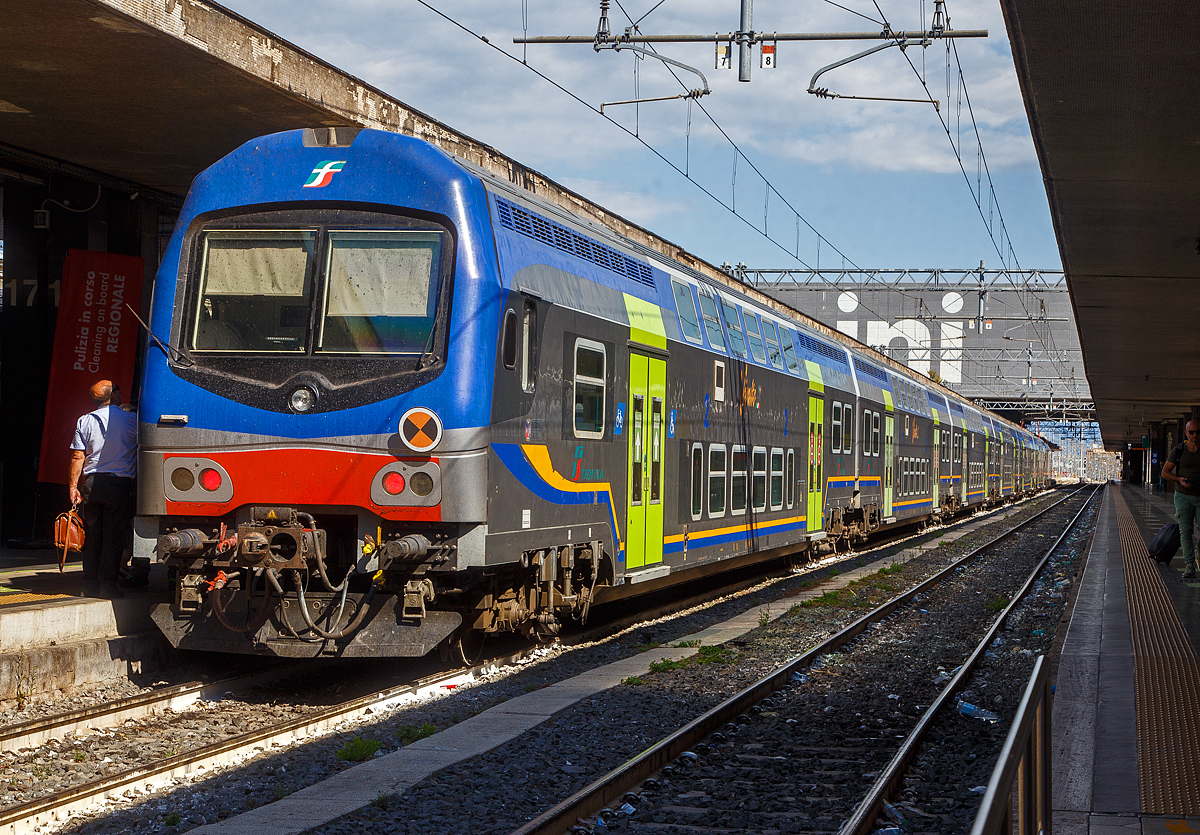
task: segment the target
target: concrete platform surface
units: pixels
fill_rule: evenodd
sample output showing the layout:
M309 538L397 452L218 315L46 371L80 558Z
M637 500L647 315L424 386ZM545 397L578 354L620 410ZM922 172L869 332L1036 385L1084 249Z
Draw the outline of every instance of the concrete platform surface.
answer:
M1200 808L1171 809L1169 814L1148 814L1147 781L1139 762L1139 751L1154 751L1158 741L1138 737L1138 712L1151 706L1139 705L1136 693L1137 644L1132 633L1130 605L1143 605L1133 598L1126 568L1138 536L1147 542L1163 524L1173 521L1174 508L1170 495L1127 485L1110 484L1106 493L1058 663L1052 720L1054 832L1070 835L1118 835L1122 833L1200 833ZM1200 644L1200 583L1182 580L1182 558L1177 556L1170 564L1153 566L1150 578L1170 604L1161 628L1182 628L1192 653ZM1135 524L1123 544L1117 518L1126 509ZM1195 767L1195 762L1170 763L1168 768L1181 774ZM1155 656L1155 668L1166 666L1166 659Z
M78 562L70 563L60 573L54 552L35 552L0 549L0 702L22 701L95 685L118 678L145 675L178 663L178 654L149 619L151 604L170 595L164 568L156 567L149 588L128 591L124 598L109 600L80 597L82 574Z

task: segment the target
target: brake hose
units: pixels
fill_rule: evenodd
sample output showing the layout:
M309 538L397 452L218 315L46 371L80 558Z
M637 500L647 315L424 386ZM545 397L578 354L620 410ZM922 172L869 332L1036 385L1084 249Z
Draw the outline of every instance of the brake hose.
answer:
M300 600L301 610L306 624L313 633L326 639L339 640L346 637L356 631L367 613L378 586L373 582L366 596L359 601L358 607L350 622L339 632L333 633L324 631L316 625L308 611L303 589L298 571L292 570L292 578ZM342 606L344 607L347 592L343 586L343 592ZM342 610L340 610L334 624L340 621Z
M297 512L296 517L302 520L306 519L313 534L314 549L316 553L317 572L324 586L332 593L343 592L343 601L348 582L349 570L339 585L335 587L328 578L324 562L324 555L319 545L319 541L316 532L316 525L315 518L310 514L303 512Z
M221 592L229 580L221 571L211 587L211 597L213 609L219 622L230 631L238 633L256 632L266 621L270 614L270 608L269 604L272 598L272 590L268 587L261 615L257 620L248 620L243 627L236 627L227 620L220 599ZM248 598L252 597L252 588L247 589ZM248 585L252 586L253 581L251 579Z

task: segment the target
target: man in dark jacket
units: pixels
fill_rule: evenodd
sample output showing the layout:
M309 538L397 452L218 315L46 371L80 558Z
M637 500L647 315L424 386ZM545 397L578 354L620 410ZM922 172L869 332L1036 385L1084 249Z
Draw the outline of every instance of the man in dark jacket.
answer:
M1164 466L1162 474L1163 479L1174 484L1174 502L1180 529L1180 537L1184 560L1183 579L1196 578L1196 558L1193 528L1200 500L1200 422L1193 420L1186 424L1186 441L1172 449Z

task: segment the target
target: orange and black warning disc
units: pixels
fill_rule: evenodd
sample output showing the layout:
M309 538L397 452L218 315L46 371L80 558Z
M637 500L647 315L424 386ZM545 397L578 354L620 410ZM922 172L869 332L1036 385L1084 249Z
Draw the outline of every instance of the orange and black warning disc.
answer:
M415 407L405 412L400 421L399 428L399 433L406 446L417 452L423 453L434 449L441 440L442 432L442 425L437 415L430 410L423 407Z

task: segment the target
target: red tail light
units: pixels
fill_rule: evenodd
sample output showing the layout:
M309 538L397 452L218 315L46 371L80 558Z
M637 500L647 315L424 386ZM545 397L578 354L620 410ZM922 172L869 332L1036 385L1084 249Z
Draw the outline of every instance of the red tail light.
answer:
M222 476L217 470L210 468L206 468L200 472L199 479L200 486L205 490L211 492L215 491L221 487L222 481Z
M398 495L404 490L405 484L405 478L398 472L393 471L384 475L382 482L384 490L391 495Z

